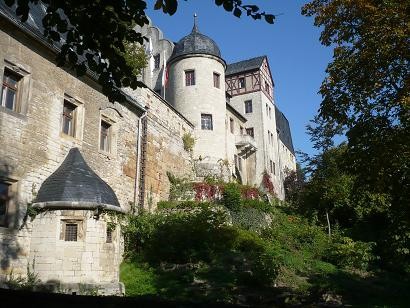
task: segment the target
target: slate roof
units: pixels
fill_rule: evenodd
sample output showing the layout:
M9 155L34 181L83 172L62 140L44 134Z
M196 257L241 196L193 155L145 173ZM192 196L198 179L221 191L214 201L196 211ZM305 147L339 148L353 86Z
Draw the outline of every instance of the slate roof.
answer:
M78 148L72 148L59 168L44 181L39 190L35 201L36 203L45 202L61 201L72 202L88 202L98 204L106 204L120 207L119 201L111 187L105 182L87 165Z
M226 71L225 74L226 76L234 74L241 72L250 71L255 69L259 69L262 65L263 61L266 57L267 56L260 56L253 58L249 59L227 65Z
M205 35L199 32L197 25L195 23L191 32L191 33L184 37L179 41L175 44L172 55L171 54L170 61L171 60L184 55L195 54L206 54L213 55L217 57L221 58L221 53L219 48L216 43L212 39Z
M295 154L294 151L291 134L289 123L287 119L284 114L280 111L276 105L275 106L275 111L276 127L279 131L279 138L286 147L290 150L292 154Z

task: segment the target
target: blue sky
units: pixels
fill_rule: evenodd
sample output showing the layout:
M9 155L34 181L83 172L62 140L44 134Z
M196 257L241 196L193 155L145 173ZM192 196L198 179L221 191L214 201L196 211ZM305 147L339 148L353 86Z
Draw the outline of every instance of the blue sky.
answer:
M305 128L309 121L317 111L322 98L317 93L321 83L325 76L325 70L332 57L332 49L321 45L319 41L320 29L313 26L313 19L300 15L301 7L308 1L294 0L243 0L248 4L255 4L267 12L278 15L274 25L270 25L263 21L256 21L244 15L239 19L214 4L214 0L197 0L179 1L179 7L177 13L171 17L153 9L154 0L148 0L148 14L156 25L162 29L164 36L173 41L177 41L190 32L193 24L193 14L198 13L198 23L200 32L214 39L220 48L223 57L227 63L231 63L261 55L267 55L275 84L275 102L286 116L290 122L294 145L295 149L310 154L314 153Z

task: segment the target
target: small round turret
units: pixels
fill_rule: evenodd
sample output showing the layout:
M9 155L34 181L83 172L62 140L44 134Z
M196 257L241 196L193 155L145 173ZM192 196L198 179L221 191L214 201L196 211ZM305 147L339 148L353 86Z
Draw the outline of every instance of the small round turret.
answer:
M226 147L225 124L226 111L225 78L226 63L221 57L219 47L211 38L199 32L195 17L194 25L191 33L180 40L175 46L169 61L169 81L167 89L167 100L195 126L195 133L196 143L194 149L194 157L201 157L205 168L218 170L218 161L226 159Z

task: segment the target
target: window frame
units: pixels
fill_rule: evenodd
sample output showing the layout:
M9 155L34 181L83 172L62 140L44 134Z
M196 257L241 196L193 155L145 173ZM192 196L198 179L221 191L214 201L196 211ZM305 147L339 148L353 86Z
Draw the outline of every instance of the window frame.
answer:
M253 127L250 127L246 128L246 135L251 136L253 139L254 137L254 129ZM248 132L252 132L251 134Z
M20 110L21 92L22 83L24 76L18 73L6 66L5 65L3 72L2 85L0 99L0 105L4 108L14 112L19 113ZM13 98L12 108L7 107L7 97L9 92L14 92L14 100ZM10 80L15 80L15 86L5 80L6 78L11 79L9 77L15 77Z
M154 58L154 69L159 69L161 65L160 66L161 60L160 53L157 54L153 56Z
M213 72L213 79L214 87L220 89L220 74L216 72Z
M27 113L28 103L31 88L30 67L26 65L13 63L14 62L4 58L3 65L0 69L0 73L2 81L2 86L0 89L0 111L8 113L15 116L26 116ZM3 85L4 75L8 70L11 74L19 77L16 96L14 105L12 110L6 107L5 101L3 104Z
M15 215L17 214L16 197L17 195L18 181L14 179L0 177L0 184L5 184L7 187L7 195L5 205L5 214L0 216L0 228L10 228L17 227L17 223L15 220Z
M3 195L1 189L0 192L0 202L4 201L4 214L2 215L0 215L0 227L4 227L7 228L9 219L8 220L9 209L11 197L11 185L9 182L1 180L0 183L0 185L4 185L5 187L5 195L4 200L3 199Z
M110 244L114 243L113 242L114 229L109 228L109 226L107 226L106 231L106 239L105 243Z
M83 241L84 237L84 220L76 217L71 217L73 218L62 218L61 221L60 240L65 242L68 243L75 243ZM67 230L67 226L69 226L70 225L75 225L77 226L76 233L76 240L67 240L67 235L68 237Z
M195 70L191 69L187 70L185 70L185 86L194 86L196 84L195 75Z
M230 133L233 134L234 134L234 119L231 117L229 117L229 121Z
M245 100L244 102L245 114L252 113L253 113L253 105L252 100Z
M238 80L238 89L245 89L246 87L246 78L244 77L239 77Z
M202 113L201 114L201 130L208 130L212 131L213 129L213 119L212 114ZM207 125L205 121L206 120L210 120L210 125Z
M85 112L84 108L84 104L80 101L67 94L65 94L63 98L62 106L62 110L60 116L60 137L70 140L74 139L79 141L82 140L83 135L84 113ZM64 128L64 108L66 103L71 105L75 107L73 114L73 134L69 134L65 133Z
M78 106L69 100L65 98L64 97L63 105L62 120L62 124L61 131L64 135L69 136L75 138L76 136L76 122L77 110ZM70 119L71 123L71 134L70 132L70 128L68 132L65 132L65 124L66 119ZM66 105L71 107L75 107L72 110L71 115L65 115Z
M99 150L106 153L111 153L112 151L112 126L113 126L111 122L106 120L105 118L101 117L100 120L99 142ZM107 125L108 127L106 130L106 136L105 134L106 140L106 148L103 148L102 146L103 128L103 124Z

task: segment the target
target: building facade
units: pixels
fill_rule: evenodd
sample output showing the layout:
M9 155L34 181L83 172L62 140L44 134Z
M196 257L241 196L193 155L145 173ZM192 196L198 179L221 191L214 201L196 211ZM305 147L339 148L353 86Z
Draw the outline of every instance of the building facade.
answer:
M274 182L277 196L283 198L283 175L286 169L296 169L289 124L274 102L273 84L267 57L262 57L227 65L216 43L201 33L196 24L188 35L175 44L163 37L162 31L151 24L140 29L150 40L149 52L150 62L141 77L147 88L133 90L122 89L126 99L122 102L110 103L91 73L78 79L69 69L57 67L54 59L59 48L49 44L42 36L42 19L46 9L41 3L31 10L28 21L23 23L16 17L13 10L0 1L0 75L3 81L0 98L0 276L3 281L12 274L25 276L31 265L41 281L52 288L67 292L78 292L83 284L97 289L104 294L120 294L124 290L119 280L119 266L123 249L119 227L111 214L129 212L138 213L140 209L154 210L158 201L167 199L170 185L167 173L200 181L207 176L218 176L228 180L235 179L245 184L260 186L263 173L267 172ZM192 152L184 146L183 136L194 137L195 143Z

